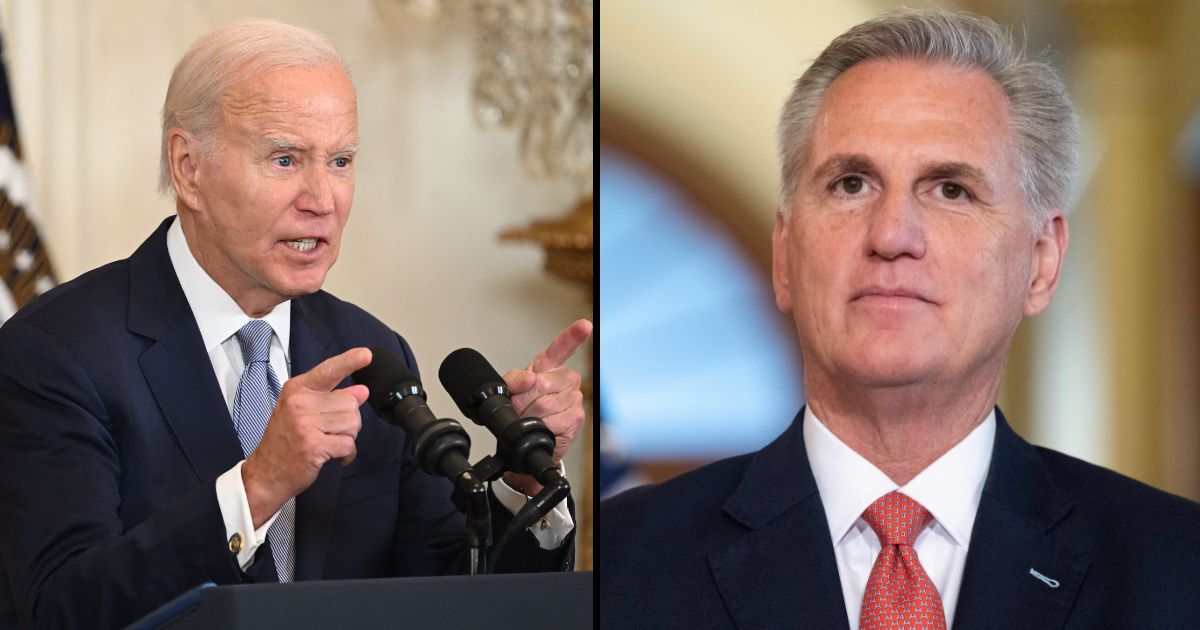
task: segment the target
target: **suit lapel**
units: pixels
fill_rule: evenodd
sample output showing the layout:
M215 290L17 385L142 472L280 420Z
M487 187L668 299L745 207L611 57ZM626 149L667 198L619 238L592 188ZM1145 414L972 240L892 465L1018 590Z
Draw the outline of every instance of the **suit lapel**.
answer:
M130 257L130 287L129 330L153 341L138 360L147 383L197 477L204 482L213 480L245 457L209 361L196 359L207 356L199 329L176 276L166 248L166 233L173 218L167 218L150 238ZM297 498L295 580L320 579L326 555L342 467L334 460L325 465L314 484ZM335 352L332 340L303 297L293 301L290 352L292 375L304 373Z
M201 481L212 481L243 458L241 447L209 361L196 359L207 356L199 330L176 276L167 252L166 233L173 218L167 218L129 259L130 280L128 330L154 341L138 360L149 387L189 462Z
M297 581L321 579L323 571L343 467L334 459L325 464L314 483L304 492L298 496L295 533L296 552L294 576ZM307 372L324 360L339 352L325 327L313 311L306 298L302 297L292 301L292 316L290 350L292 376ZM339 387L350 385L348 378Z
M724 506L725 513L748 529L744 535L709 556L710 570L729 611L739 627L755 628L788 625L817 628L845 628L849 626L830 534L825 514L807 458L801 427L803 416L802 410L788 430L751 460L740 485Z
M1015 434L997 409L997 428L992 458L970 542L954 624L957 628L1062 628L1088 568L1088 560L1065 543L1070 538L1061 534L1069 524L1072 503L1060 493L1034 448Z

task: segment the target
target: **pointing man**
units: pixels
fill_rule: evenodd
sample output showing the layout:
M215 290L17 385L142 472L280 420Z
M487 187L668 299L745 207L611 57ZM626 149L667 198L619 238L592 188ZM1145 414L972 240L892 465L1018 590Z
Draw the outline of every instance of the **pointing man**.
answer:
M464 519L449 502L450 484L423 473L404 449L404 436L363 404L369 392L346 378L373 359L367 347L383 348L416 368L406 341L367 313L319 290L339 251L353 196L358 135L355 91L341 59L326 39L315 33L264 19L229 24L198 40L175 68L163 108L161 186L174 195L177 210L131 257L94 270L41 297L0 328L0 554L7 584L0 588L0 622L33 627L121 627L198 584L418 575L464 571L459 544ZM525 369L507 374L519 412L543 418L560 439L554 457L561 459L583 420L578 374L563 365L592 329L584 319L568 327ZM546 522L506 548L497 570L559 570L570 566L573 522L566 505L559 505ZM531 480L512 475L494 485L493 526L501 527L526 498L510 486L534 493Z

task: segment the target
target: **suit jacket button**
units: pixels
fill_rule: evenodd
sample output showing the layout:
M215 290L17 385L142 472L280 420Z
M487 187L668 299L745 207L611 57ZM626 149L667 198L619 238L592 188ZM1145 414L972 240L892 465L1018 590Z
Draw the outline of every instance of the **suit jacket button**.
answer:
M240 533L234 533L230 538L228 542L228 548L231 553L235 554L239 553L242 548L243 541Z

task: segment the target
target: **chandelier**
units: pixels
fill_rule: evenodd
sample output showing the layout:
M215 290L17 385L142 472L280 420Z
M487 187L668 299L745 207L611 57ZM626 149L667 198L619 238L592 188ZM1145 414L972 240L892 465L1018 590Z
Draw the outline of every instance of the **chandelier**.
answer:
M444 15L469 19L475 31L477 70L472 84L474 118L485 128L515 128L518 135L520 163L534 176L567 178L580 184L588 195L591 191L593 160L593 4L588 0L383 0L407 14L427 20Z

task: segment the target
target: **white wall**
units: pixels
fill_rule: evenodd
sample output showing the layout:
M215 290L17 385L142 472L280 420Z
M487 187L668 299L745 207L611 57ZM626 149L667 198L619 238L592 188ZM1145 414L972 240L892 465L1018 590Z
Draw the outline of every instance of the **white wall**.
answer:
M460 415L436 380L436 369L445 355L462 345L478 348L500 371L523 366L565 325L591 312L583 292L542 272L542 255L537 247L498 243L497 234L504 228L566 211L579 196L570 186L531 179L517 165L515 132L479 130L471 117L472 37L464 25L388 21L371 0L280 2L256 0L223 0L155 2L127 0L2 0L0 11L12 92L43 234L62 280L130 254L174 207L155 191L161 105L173 65L196 38L222 23L245 16L271 17L324 32L340 49L351 67L358 90L361 144L354 211L346 231L341 257L324 288L367 309L405 336L416 352L435 414ZM494 449L494 440L471 424L474 459ZM581 479L578 447L568 459L570 477ZM572 363L580 371L589 359L582 350Z

